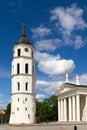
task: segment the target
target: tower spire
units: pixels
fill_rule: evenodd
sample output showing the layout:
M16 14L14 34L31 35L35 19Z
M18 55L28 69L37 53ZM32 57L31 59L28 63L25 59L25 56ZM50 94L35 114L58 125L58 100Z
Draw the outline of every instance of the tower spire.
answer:
M20 39L18 41L18 45L19 43L22 44L20 43L25 44L31 44L27 38L26 38L25 25L23 21L22 23L22 30L21 34L22 32Z
M22 36L26 37L25 28L24 21L22 24Z

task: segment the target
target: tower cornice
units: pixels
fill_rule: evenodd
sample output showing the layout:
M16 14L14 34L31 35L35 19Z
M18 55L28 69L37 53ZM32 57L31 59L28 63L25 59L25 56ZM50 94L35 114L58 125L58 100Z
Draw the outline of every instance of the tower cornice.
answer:
M23 58L24 59L33 59L31 60L35 61L35 59L31 57L27 56L15 56L17 57L13 57L12 60L13 61L15 59Z
M34 46L33 45L20 43L21 44L16 43L13 47L13 51L15 48L15 47L19 46L19 45L23 47L28 47L32 49L33 50L34 50Z
M33 77L35 75L29 74L27 74L23 73L25 74L21 73L19 74L15 74L11 76L13 78L15 76L29 76Z
M25 94L26 95L30 95L35 96L37 95L33 93L23 92L19 92L15 93L11 93L11 95L16 95L19 94L17 95L22 94L24 95Z

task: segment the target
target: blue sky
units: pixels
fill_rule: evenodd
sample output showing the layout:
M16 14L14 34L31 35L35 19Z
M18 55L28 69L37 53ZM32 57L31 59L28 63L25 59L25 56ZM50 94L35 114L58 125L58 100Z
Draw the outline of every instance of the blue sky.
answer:
M13 52L12 54L12 49L16 42L17 42L21 35L21 29L22 21L24 20L26 31L27 37L35 48L35 52L34 52L36 63L36 86L35 84L36 92L36 97L38 100L42 100L45 98L50 96L55 93L57 89L61 84L65 82L65 74L67 70L69 74L69 82L76 83L75 78L78 73L79 76L80 84L87 84L87 1L85 0L84 1L78 0L77 1L73 0L1 0L0 3L0 46L1 44L0 51L0 105L0 109L5 108L9 101L10 101L11 95L11 63Z

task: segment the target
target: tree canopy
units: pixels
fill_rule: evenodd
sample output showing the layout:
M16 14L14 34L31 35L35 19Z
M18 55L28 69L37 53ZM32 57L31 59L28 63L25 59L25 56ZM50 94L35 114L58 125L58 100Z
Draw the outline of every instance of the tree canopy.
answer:
M43 102L38 102L37 100L36 105L36 117L37 121L41 122L48 121L56 121L58 117L58 113L57 102L57 97L53 95L52 96L43 100Z

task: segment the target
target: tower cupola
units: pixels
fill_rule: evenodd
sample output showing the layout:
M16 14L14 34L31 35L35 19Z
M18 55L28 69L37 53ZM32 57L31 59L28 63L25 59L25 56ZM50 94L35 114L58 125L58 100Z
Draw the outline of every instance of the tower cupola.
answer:
M22 44L20 43L25 44L30 44L31 46L31 44L27 38L26 37L25 26L23 22L22 25L22 33L21 37L18 41L18 44Z

